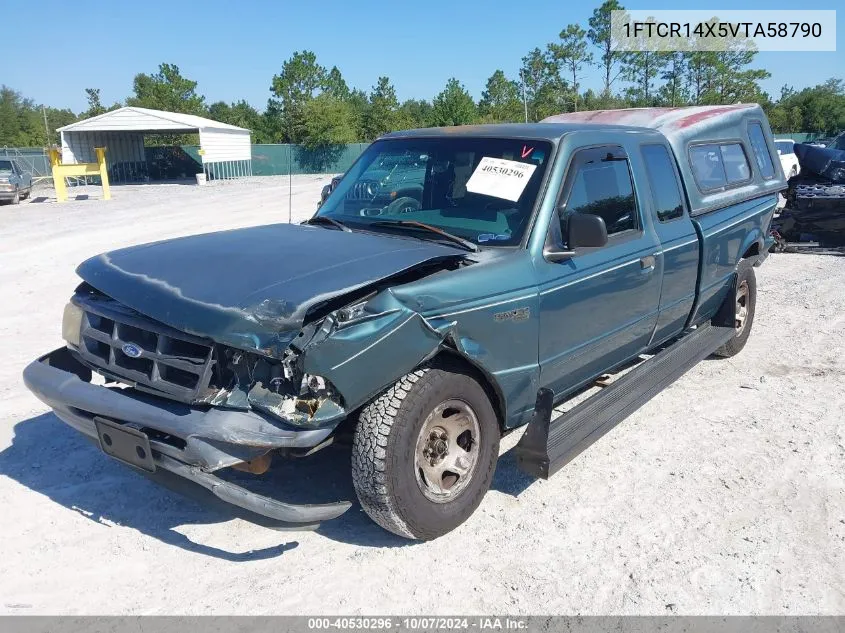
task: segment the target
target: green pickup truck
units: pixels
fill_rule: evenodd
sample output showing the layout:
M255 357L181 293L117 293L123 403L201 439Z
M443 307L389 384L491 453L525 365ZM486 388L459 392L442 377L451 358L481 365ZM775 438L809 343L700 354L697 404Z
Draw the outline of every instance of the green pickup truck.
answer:
M81 283L65 309L62 329L67 345L31 363L24 371L26 386L61 418L114 458L152 478L176 474L226 502L285 525L311 526L343 514L353 501L301 506L249 490L249 476L228 477L230 467L260 475L277 459L308 456L335 441L351 436L351 474L360 505L381 527L411 539L434 539L463 523L480 504L491 483L503 434L529 425L515 450L521 468L545 478L707 355L733 356L743 348L752 329L756 300L755 271L770 247L769 225L785 183L766 117L756 104L589 112L562 115L537 124L475 126L393 132L373 143L335 186L314 217L301 225L273 224L139 245L93 257L78 267ZM631 370L564 415L552 420L552 409L622 367ZM92 372L106 384L92 384Z

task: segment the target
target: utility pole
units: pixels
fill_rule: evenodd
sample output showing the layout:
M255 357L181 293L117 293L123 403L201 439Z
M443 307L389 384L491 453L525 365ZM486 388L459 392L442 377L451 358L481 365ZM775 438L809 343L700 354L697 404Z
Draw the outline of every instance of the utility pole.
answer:
M526 94L525 88L525 84L522 69L520 69L520 82L522 86L522 93L524 109L524 117L525 123L528 123L528 114Z
M288 153L289 175L289 218L288 223L291 224L292 222L292 144L288 144Z
M46 110L44 105L42 105L42 111L44 123L45 131L46 147L50 148L50 140L49 129L47 119Z

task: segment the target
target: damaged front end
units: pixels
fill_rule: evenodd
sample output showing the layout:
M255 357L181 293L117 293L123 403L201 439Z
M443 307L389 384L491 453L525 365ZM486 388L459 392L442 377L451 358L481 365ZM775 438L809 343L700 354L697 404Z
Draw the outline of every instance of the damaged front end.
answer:
M246 490L214 474L229 467L255 474L267 472L273 455L307 455L332 443L337 426L376 393L436 352L448 336L394 297L391 286L464 265L463 258L450 257L412 268L374 284L316 302L298 330L271 329L272 320L264 319L267 335L278 343L271 348L242 349L156 321L84 282L66 307L62 330L68 346L47 355L25 368L24 380L30 390L53 409L58 417L99 445L103 451L154 478L161 470L194 482L228 503L285 523L309 524L337 516L349 507L349 501L314 506L293 506ZM94 374L102 376L104 384L95 384Z
M296 353L289 347L279 359L219 344L204 338L186 334L145 317L83 283L65 310L63 331L70 349L83 365L117 383L128 385L138 391L178 401L193 407L209 406L234 411L259 411L292 428L322 428L346 416L339 393L324 378L304 373Z

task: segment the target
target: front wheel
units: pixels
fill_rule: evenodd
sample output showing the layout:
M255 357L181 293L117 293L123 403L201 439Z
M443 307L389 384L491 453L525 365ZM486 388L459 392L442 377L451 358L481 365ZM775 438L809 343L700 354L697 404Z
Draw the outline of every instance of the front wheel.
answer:
M19 190L15 190L14 194L13 195L11 203L14 205L16 205L20 203L20 194Z
M725 357L731 357L739 353L744 347L750 334L754 319L756 303L756 278L754 270L751 264L744 261L740 266L737 275L737 288L736 293L734 327L735 335L714 353L718 356Z
M488 395L478 382L465 373L432 367L423 367L404 376L364 408L361 412L353 443L352 464L353 483L361 505L370 517L383 528L406 538L428 540L441 536L464 522L478 506L490 485L498 456L499 440L499 425Z

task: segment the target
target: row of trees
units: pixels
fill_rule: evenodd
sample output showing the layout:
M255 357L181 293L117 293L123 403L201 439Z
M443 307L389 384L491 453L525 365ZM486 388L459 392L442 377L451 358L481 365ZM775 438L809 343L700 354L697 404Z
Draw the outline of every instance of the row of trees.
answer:
M509 77L501 70L493 71L477 103L458 79L451 78L432 100L412 99L400 102L390 78L383 76L368 91L348 86L338 66L324 67L312 51L295 52L272 79L268 104L262 113L245 101L206 103L195 82L182 76L177 65L161 64L157 73L135 75L132 94L124 104L201 115L251 129L255 143L293 142L312 148L372 139L388 131L405 128L495 122L536 121L553 114L575 110L648 106L670 106L758 102L766 109L776 132L801 131L832 133L845 127L845 86L840 78L798 92L785 86L774 102L759 86L771 73L752 67L756 54L748 51L654 52L624 52L613 49L610 30L611 11L623 9L617 0L607 0L594 10L586 25L568 24L555 41L527 52L516 77ZM5 86L0 95L0 145L35 146L56 142L54 129L77 119L73 112L38 106ZM121 106L118 102L107 108L100 101L99 89L87 88L88 107L78 118L87 118ZM583 82L589 73L599 73L602 88L582 90Z

